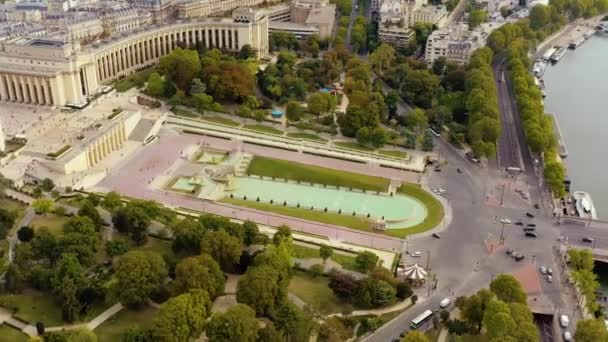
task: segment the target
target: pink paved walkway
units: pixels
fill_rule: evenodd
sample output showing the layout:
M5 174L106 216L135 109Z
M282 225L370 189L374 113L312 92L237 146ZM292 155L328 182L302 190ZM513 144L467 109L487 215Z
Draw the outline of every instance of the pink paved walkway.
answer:
M519 269L511 273L521 283L524 290L527 294L531 295L535 295L540 294L542 290L539 277L538 275L539 273L535 264L531 263L528 263Z
M355 244L377 248L397 251L401 249L401 240L377 234L363 232L345 228L308 221L220 203L210 202L184 195L153 189L150 185L154 178L160 175L180 157L180 153L192 144L205 143L214 149L234 150L239 147L237 142L195 135L181 135L177 136L162 136L159 142L147 146L120 169L112 172L98 185L109 190L113 190L130 197L153 200L173 208L180 207L243 220L251 220L258 223L273 226L285 224L297 231L324 236ZM251 145L242 144L242 150L259 155L307 163L311 164L395 179L412 181L412 173L350 162Z

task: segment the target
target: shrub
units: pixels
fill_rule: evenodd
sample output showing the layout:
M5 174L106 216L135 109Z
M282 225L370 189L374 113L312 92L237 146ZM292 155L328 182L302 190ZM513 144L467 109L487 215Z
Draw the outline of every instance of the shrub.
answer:
M324 270L324 269L323 265L319 264L314 264L316 265L312 265L309 269L309 271L312 277L315 278L323 274Z

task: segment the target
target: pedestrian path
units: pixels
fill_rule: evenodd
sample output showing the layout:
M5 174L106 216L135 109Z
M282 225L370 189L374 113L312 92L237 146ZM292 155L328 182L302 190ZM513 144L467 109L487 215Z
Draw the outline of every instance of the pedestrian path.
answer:
M376 315L381 315L398 311L404 310L414 305L411 300L411 297L404 300L393 305L377 309L363 310L357 310L347 315L350 316L355 316ZM328 317L341 317L344 315L341 313L335 313L327 316ZM419 304L425 301L424 297L417 300L416 304Z

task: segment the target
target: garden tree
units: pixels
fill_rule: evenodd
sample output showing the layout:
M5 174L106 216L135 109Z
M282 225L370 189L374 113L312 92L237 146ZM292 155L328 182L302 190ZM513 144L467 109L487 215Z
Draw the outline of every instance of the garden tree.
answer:
M113 215L112 220L115 227L119 232L127 233L137 244L142 245L146 242L147 236L147 231L152 219L145 209L138 205L132 205L130 202L128 205L117 210Z
M312 327L312 318L307 313L287 300L278 310L277 316L274 322L278 330L281 331L286 341L293 342L304 342L309 340L310 336L310 330Z
M318 341L323 342L339 342L348 340L350 336L350 333L341 320L335 317L325 319L325 323L319 326L318 333Z
M323 264L315 264L311 266L308 269L309 274L314 278L315 278L322 275L324 272L324 268L325 268Z
M89 201L85 201L78 211L78 216L87 217L93 222L98 231L101 226L101 225L105 223L96 207Z
M281 32L273 32L269 34L269 46L271 51L278 51L284 49L292 49L298 46L297 39L293 33Z
M433 135L432 134L429 130L426 130L424 133L422 142L421 146L423 151L432 151L434 147Z
M243 237L243 243L245 246L249 246L254 243L257 239L259 234L259 229L256 223L252 221L248 220L246 220L242 225L242 229L244 234Z
M244 60L255 57L255 53L254 53L253 49L250 44L246 44L242 46L238 54L238 58Z
M518 303L509 303L510 314L516 325L518 328L511 332L512 337L517 341L524 342L534 342L540 340L539 333L537 328L534 322L533 316L531 312L528 308L526 304Z
M146 333L142 328L137 325L133 325L133 326L128 327L126 331L122 334L121 341L122 342L146 342Z
M275 328L273 323L269 321L265 322L266 326L258 331L258 336L256 340L256 342L284 342L284 340L282 334Z
M421 332L417 331L409 331L406 336L402 339L402 342L429 342L429 340L425 334Z
M95 226L91 220L87 217L76 216L69 218L62 228L62 234L58 237L56 246L57 252L64 253L74 253L77 257L80 263L84 265L91 265L98 249L99 237L95 230Z
M119 239L116 240L106 241L106 252L110 257L114 257L122 255L126 253L129 249L129 245L127 241Z
M469 22L468 20L469 28L470 30L474 29L482 23L487 21L487 12L482 10L472 10L469 14Z
M576 271L585 270L593 270L594 266L594 261L593 256L590 250L586 249L579 249L576 248L568 250L569 264L570 268Z
M304 110L302 106L296 101L291 100L287 103L286 110L286 116L288 120L293 121L299 121L302 117L304 114Z
M509 306L505 303L497 299L493 299L488 302L484 313L483 324L486 330L486 334L490 340L497 338L504 338L511 335L511 334L517 327L514 320L511 318Z
M204 94L206 90L206 85L202 82L200 78L196 77L197 78L193 78L190 85L190 89L189 93L192 95L199 94Z
M426 115L424 110L420 108L416 108L410 112L404 119L406 126L411 130L415 132L419 135L423 133L428 126L428 119Z
M5 282L4 286L6 290L10 293L19 293L25 288L27 279L26 280L26 276L19 266L14 263L10 263L8 267L5 274Z
M171 106L175 106L182 105L186 103L187 97L185 91L178 89L169 99L167 103Z
M174 252L186 255L194 255L200 253L201 242L206 230L200 222L200 221L190 218L184 218L184 219L176 222L170 227L174 238L172 244L172 248Z
M193 102L195 107L199 113L203 113L206 110L212 110L217 109L220 105L214 102L212 97L209 95L202 93L198 93L192 95Z
M282 225L277 228L277 229L274 235L273 236L273 244L278 245L284 241L289 240L291 239L292 235L291 228L286 225Z
M551 11L549 6L544 5L540 4L540 6L534 6L530 11L529 17L530 23L529 21L530 26L533 30L537 30L542 28L548 24L551 19Z
M333 101L333 97L331 94L327 93L320 92L316 92L310 96L307 102L308 110L312 113L318 116L321 114L329 112L332 108Z
M410 285L406 282L399 282L396 286L396 297L402 300L409 298L413 293L413 292Z
M0 239L5 239L7 235L9 230L11 229L15 222L16 214L7 210L3 208L0 208ZM35 202L38 201L37 199Z
M355 263L359 271L366 273L374 269L377 264L379 259L377 255L373 253L368 251L363 252L358 254L355 259Z
M373 308L390 305L394 303L396 299L396 291L393 286L385 281L371 278L366 278L360 281L355 295L354 302L357 306L365 308Z
M416 148L417 141L417 137L416 133L415 133L409 129L405 128L401 128L400 134L404 139L404 141L403 146L407 148L412 148L412 149Z
M426 43L429 37L433 30L433 24L429 23L422 22L418 22L414 24L415 37L417 46L418 46L422 47L423 51L426 47Z
M234 265L239 262L242 251L242 242L237 238L229 235L226 231L221 230L219 231L209 231L205 233L200 246L201 253L208 254L220 265L221 269L227 271L232 269Z
M519 303L526 304L527 296L518 280L511 275L505 274L501 274L494 279L490 284L490 289L495 295L496 293L497 298L507 303Z
M329 258L331 257L333 253L333 249L329 246L324 244L325 245L321 245L319 249L319 254L321 258L322 258L324 262Z
M41 187L44 191L49 192L55 187L55 185L52 179L48 178L45 178L41 183Z
M603 321L599 319L588 319L584 320L580 320L577 322L576 329L574 336L575 341L580 342L589 342L604 341L608 341L608 332L605 325Z
M115 271L115 276L117 280L116 287L120 301L127 306L138 306L144 303L153 290L162 285L167 275L166 263L158 253L146 251L130 251L119 258L116 262L114 267Z
M29 245L17 245L16 256L20 248L27 249L26 254L33 253L37 259L48 259L49 263L52 265L57 261L60 256L60 252L58 249L58 237L54 234L50 233L48 228L43 227L38 229L34 238Z
M367 111L366 108L355 104L349 105L345 114L338 117L338 123L342 134L349 137L355 137L359 129L363 127L377 127L380 121L379 116L372 112Z
M156 72L152 72L149 76L147 81L146 92L148 95L156 97L161 97L165 95L165 91L166 87L164 79Z
M123 203L122 204L121 196L117 193L113 191L108 193L107 193L102 203L101 204L102 207L111 212L113 212L121 207L122 207Z
M238 101L242 101L252 94L255 80L254 76L247 66L247 65L232 58L223 59L221 53L216 50L212 50L205 53L201 59L202 69L201 80L207 85L207 93L217 100Z
M214 314L206 327L205 331L209 341L212 342L236 341L243 342L255 342L258 336L259 325L256 319L254 310L246 305L239 304L228 309L226 312Z
M244 233L242 227L238 224L230 221L228 218L209 214L205 214L200 216L199 217L199 221L207 230L214 231L218 231L222 230L226 232L230 235L237 238L240 241L242 241L244 237Z
M23 226L18 230L17 235L18 238L20 242L29 242L34 238L35 234L35 233L34 229L33 229L28 226Z
M97 342L97 337L95 333L85 328L78 328L78 329L54 331L50 332L46 332L43 337L44 342Z
M338 271L339 270L332 269L329 274L329 283L328 285L336 296L346 301L351 301L357 291L359 284L358 282L352 275Z
M443 75L446 69L446 66L448 62L446 58L447 57L442 56L438 58L432 63L431 69L435 75Z
M203 331L206 319L210 315L211 302L207 293L203 290L194 290L169 299L161 305L160 309L150 333L154 341L164 342L185 341L199 337Z
M52 199L46 198L40 198L35 200L32 204L33 209L34 209L37 214L45 214L51 211L53 207L54 203Z
M487 289L481 289L474 295L467 298L461 297L457 298L455 303L461 313L461 318L471 326L475 334L479 333L482 327L482 324L486 307L489 301L493 299L495 295Z
M69 253L67 254L62 254L61 258L54 270L53 276L51 280L54 294L58 296L60 300L62 309L62 317L67 322L73 322L76 318L81 308L81 304L78 298L78 291L88 286L88 280L84 275L84 269L74 254Z
M183 293L192 289L201 289L206 291L212 300L223 293L225 281L224 276L217 262L208 255L204 254L198 256L190 257L181 260L177 265L175 271L175 278L173 286L176 293Z
M194 78L201 73L201 65L197 51L193 50L185 50L177 47L167 55L160 58L159 65L159 69L165 76L167 80L173 82L177 87L179 89L185 92L188 91L193 78Z
M385 101L388 111L388 120L390 120L397 115L397 106L399 99L399 93L395 90L390 90L386 96L385 97Z
M371 65L378 74L382 76L385 68L390 68L395 61L395 50L392 46L388 44L383 43L375 49L369 56L368 59Z
M443 79L443 84L447 91L465 91L465 86L466 72L462 67L457 69L453 70L447 72Z
M401 85L401 95L407 102L423 108L430 108L433 100L439 91L440 84L440 80L438 77L427 70L413 70L408 73L407 82Z
M61 282L61 284L57 294L61 301L62 315L63 320L69 323L74 322L79 312L80 308L80 303L78 302L77 293L78 289L73 279L65 277Z

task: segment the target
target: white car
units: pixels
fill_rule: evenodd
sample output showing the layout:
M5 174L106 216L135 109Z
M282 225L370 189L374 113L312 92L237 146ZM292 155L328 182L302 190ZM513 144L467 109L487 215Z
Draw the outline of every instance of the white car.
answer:
M413 257L419 257L423 254L419 251L413 251L415 252L411 252L410 255Z
M547 275L547 282L552 283L553 278L552 277L551 275Z
M567 342L572 340L572 336L570 332L571 331L566 330L564 333L564 341L566 341Z
M445 308L451 304L451 300L448 298L444 298L444 299L440 301L439 305L441 309Z
M500 219L500 223L506 224L510 224L512 223L510 219L505 218L501 218L503 219Z
M561 315L560 316L560 324L563 328L567 328L569 324L569 317L567 315L563 314Z
M540 268L540 272L543 274L546 274L547 272L547 268L545 266L541 266Z
M547 273L548 275L552 275L553 273L552 269L551 268L547 268Z

